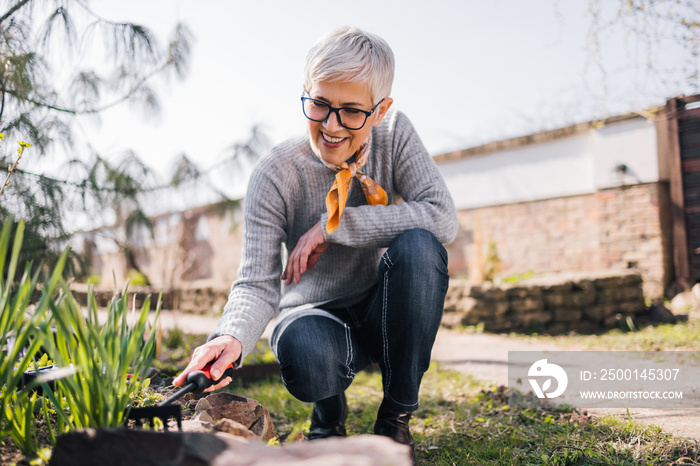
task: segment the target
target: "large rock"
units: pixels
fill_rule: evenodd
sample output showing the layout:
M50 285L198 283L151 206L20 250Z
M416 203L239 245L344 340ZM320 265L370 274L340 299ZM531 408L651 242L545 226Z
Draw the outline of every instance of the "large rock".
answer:
M142 465L155 466L165 465L182 466L199 466L210 465L215 458L229 447L229 443L211 434L183 432L158 432L139 429L87 429L72 431L58 437L49 465L54 466L138 466Z
M143 430L109 429L98 430L87 429L60 435L49 464L53 466L273 466L372 466L378 465L391 466L411 465L409 447L397 443L386 437L368 435L344 438L333 438L308 442L299 442L277 446L269 446L262 442L247 442L223 433L214 434L179 432L156 432Z
M223 419L229 419L244 426L251 431L259 438L266 441L276 437L276 432L268 411L255 400L224 392L219 392L200 399L195 407L195 412L193 419L214 424Z
M279 447L268 447L259 443L239 444L217 456L212 466L318 466L408 466L413 464L410 458L410 450L408 446L397 443L387 437L371 435L364 435L344 438L331 438L309 442L297 442Z

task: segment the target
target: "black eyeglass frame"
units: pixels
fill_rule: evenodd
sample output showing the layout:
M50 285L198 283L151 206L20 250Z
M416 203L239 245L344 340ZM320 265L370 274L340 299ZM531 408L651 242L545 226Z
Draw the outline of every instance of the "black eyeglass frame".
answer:
M350 130L358 130L363 128L367 120L375 111L378 107L385 99L380 100L370 111L367 111L351 107L341 107L339 108L333 107L326 103L320 100L302 96L301 98L303 115L309 120L317 122L324 122L330 115L333 111L335 113L339 124L343 127ZM365 121L358 127L351 127L347 126L343 123L339 112L344 109L359 112L365 114ZM315 119L308 116L305 110L305 102L308 100L316 102L328 108L328 112L323 119Z

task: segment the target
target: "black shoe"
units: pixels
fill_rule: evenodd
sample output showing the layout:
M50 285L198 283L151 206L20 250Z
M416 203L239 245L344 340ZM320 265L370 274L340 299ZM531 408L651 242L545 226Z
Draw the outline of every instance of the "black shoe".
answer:
M394 411L388 408L382 403L378 412L377 419L374 426L374 434L388 437L399 443L410 446L410 456L414 465L416 462L414 448L414 441L410 433L408 424L412 414L411 412L402 412Z
M312 412L308 440L314 440L332 437L345 437L346 435L345 423L348 413L347 401L344 393L342 394L343 408L343 413L341 417L338 421L331 423L324 422L319 416L315 407Z

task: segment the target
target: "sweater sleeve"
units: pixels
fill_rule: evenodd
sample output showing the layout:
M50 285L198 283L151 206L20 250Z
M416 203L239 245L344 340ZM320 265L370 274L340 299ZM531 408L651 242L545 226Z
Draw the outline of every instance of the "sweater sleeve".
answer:
M353 247L386 247L400 234L411 229L419 228L431 231L442 244L450 243L456 237L458 226L454 203L442 177L434 161L425 148L410 121L399 111L390 115L386 127L380 127L373 137L379 138L375 157L380 157L377 163L386 167L392 182L392 198L400 197L404 201L386 206L366 206L348 207L344 210L338 229L329 236L324 230L325 240ZM323 225L328 220L325 212L322 217Z
M244 224L241 262L238 271L238 278L233 284L223 314L215 331L209 336L209 340L224 334L231 335L242 343L241 362L251 352L268 324L276 314L280 300L282 263L281 258L281 247L286 237L285 203L274 182L268 177L264 166L259 166L252 175L248 186L244 209Z

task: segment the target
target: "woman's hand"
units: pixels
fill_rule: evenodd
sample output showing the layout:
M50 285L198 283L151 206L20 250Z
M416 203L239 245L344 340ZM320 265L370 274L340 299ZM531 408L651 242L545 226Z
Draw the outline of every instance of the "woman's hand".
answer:
M281 280L285 280L287 285L291 284L292 282L299 283L302 274L309 270L313 269L320 257L329 247L330 243L324 241L322 226L320 221L300 238L297 244L292 252L289 256L286 267L281 276Z
M184 371L173 380L173 384L177 386L185 385L188 374L193 371L200 370L209 363L214 361L211 368L211 374L214 380L217 380L228 366L237 362L241 354L242 346L238 340L229 335L221 335L198 347L194 351L190 362ZM227 377L215 385L203 390L206 392L217 390L226 386L232 381L230 377Z

